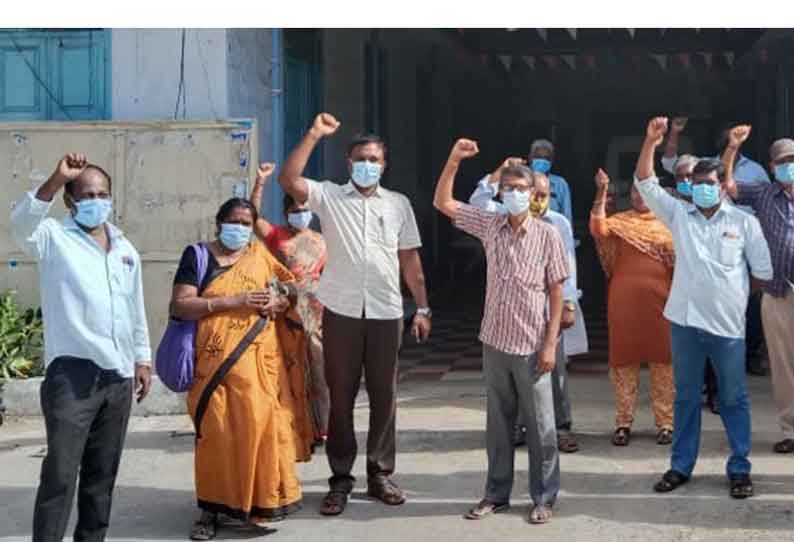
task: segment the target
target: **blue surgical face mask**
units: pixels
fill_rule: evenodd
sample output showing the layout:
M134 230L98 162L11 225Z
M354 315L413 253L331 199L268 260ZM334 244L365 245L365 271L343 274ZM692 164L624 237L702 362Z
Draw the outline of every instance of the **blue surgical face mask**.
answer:
M549 172L553 163L549 160L544 158L534 158L531 163L531 167L534 171L545 174Z
M719 184L710 184L702 183L700 184L693 185L692 192L693 203L698 207L706 209L716 206L720 201L721 192Z
M784 184L794 184L794 162L789 162L776 165L774 169L774 172L776 180Z
M246 246L250 241L253 228L239 224L223 223L221 226L221 230L219 236L219 240L224 247L230 250L235 251L239 250Z
M691 180L687 178L677 181L676 188L678 193L684 196L692 197L692 187Z
M514 215L520 215L528 210L530 202L530 191L522 192L514 189L513 190L502 194L502 200L505 207L509 214Z
M363 161L358 161L353 163L351 176L354 183L362 188L370 188L378 184L381 177L382 171L381 165L375 162Z
M288 213L287 219L290 226L296 229L304 229L308 228L311 222L313 216L311 211L301 211L297 212Z
M74 220L79 224L87 228L93 229L105 223L108 219L112 211L112 201L108 198L94 198L78 201L74 201Z

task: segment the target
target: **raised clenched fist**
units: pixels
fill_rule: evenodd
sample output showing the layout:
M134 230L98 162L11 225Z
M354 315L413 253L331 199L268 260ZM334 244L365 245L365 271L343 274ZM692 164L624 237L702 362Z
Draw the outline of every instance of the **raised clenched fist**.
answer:
M470 158L479 153L479 151L476 141L463 138L458 140L457 140L451 151L450 157L458 161Z
M684 131L685 128L688 121L688 117L676 117L672 120L671 131L674 133L679 134Z
M263 183L271 176L275 169L275 163L271 162L263 162L258 167L257 171L256 182Z
M320 113L315 119L311 130L321 137L329 136L335 133L342 124L333 116L327 113Z
M87 160L86 155L81 153L70 153L63 157L59 162L57 166L57 171L67 182L76 179L85 169L88 163Z
M603 169L599 168L595 176L595 180L596 186L598 190L605 190L609 188L610 179L607 173Z
M668 129L668 117L656 117L649 121L647 128L646 137L656 143L657 145L661 143Z
M739 125L732 128L729 132L729 145L735 147L742 145L748 138L751 132L752 128L750 125Z

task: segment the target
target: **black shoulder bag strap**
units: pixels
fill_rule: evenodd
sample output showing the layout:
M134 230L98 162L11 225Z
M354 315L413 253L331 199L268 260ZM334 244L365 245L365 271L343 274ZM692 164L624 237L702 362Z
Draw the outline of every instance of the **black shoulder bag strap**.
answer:
M261 317L247 333L241 341L215 372L202 392L197 405L194 424L197 439L201 439L201 424L210 400L214 392L225 377L259 334L268 324L269 317Z

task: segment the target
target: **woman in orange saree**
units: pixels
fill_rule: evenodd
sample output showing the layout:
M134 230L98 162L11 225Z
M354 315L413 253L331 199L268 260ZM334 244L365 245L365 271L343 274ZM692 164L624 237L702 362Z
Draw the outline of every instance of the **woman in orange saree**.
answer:
M283 292L294 278L251 233L258 213L248 200L232 199L223 205L217 215L218 239L206 245L208 260L205 277L199 285L196 249L186 248L175 278L171 306L172 315L177 318L198 321L194 383L187 397L188 409L196 427L195 478L198 505L203 514L190 531L193 540L209 540L215 537L220 514L255 524L278 520L300 508L302 496L294 462L310 458L312 429L306 393L304 366L289 362L292 357L278 339L287 324L285 312L291 303Z

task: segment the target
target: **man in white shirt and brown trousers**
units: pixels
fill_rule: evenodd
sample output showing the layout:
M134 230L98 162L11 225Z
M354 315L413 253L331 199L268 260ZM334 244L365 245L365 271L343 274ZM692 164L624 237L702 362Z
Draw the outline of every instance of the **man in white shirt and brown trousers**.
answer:
M400 270L418 306L411 332L421 343L427 339L432 324L419 251L421 242L414 214L409 201L404 195L380 187L380 178L386 166L386 145L378 136L357 136L348 146L347 159L350 181L343 185L306 179L302 175L313 149L322 138L332 136L341 125L331 114L323 113L317 116L311 128L285 162L279 180L285 192L318 215L328 249L328 260L320 282L317 297L325 308L323 319L323 344L326 362L325 372L331 398L331 404L326 451L333 475L329 480L330 489L322 504L321 514L338 516L344 509L356 481L351 473L357 452L353 415L353 409L363 370L370 404L370 419L367 446L368 495L390 505L399 505L405 502L404 494L390 478L395 468L396 442L396 400L398 352L401 343L403 315Z

